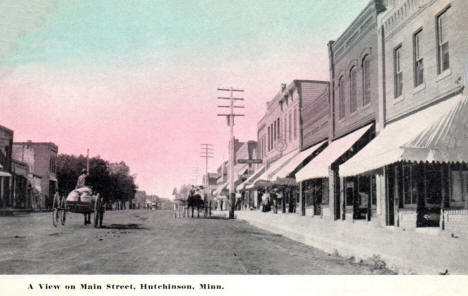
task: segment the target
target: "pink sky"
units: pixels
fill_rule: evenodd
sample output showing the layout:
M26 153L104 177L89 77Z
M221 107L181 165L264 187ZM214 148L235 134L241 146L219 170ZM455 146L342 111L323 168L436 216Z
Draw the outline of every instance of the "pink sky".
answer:
M265 103L274 96L283 82L288 83L294 79L328 80L328 65L326 41L338 37L340 30L328 37L319 26L310 28L307 38L298 38L286 25L276 28L283 37L279 42L273 33L260 43L248 37L243 45L243 37L220 47L206 47L193 52L193 47L165 49L170 54L164 53L153 44L131 51L125 48L125 53L106 53L105 58L94 56L89 48L79 50L80 59L64 56L52 62L42 57L59 56L53 49L28 56L33 58L28 62L16 63L14 71L0 76L0 124L15 130L15 141L50 141L58 144L60 153L85 154L88 147L91 154L112 161L125 161L137 177L137 184L141 190L165 196L170 195L173 187L192 181L194 166L204 172L204 162L199 156L201 143L213 143L215 158L210 160L209 170L214 171L221 161L227 159L228 129L224 118L217 117L217 88L231 86L245 89L245 117L238 119L235 129L236 137L243 141L256 139L256 124L265 111ZM76 48L63 40L50 33L38 39L24 42L53 45L58 44L66 50ZM260 37L269 26L268 22L262 26L256 25ZM0 59L0 67L4 73L9 61ZM333 28L343 30L345 25L334 24ZM347 22L351 21L354 15L348 11ZM52 21L47 30L55 33ZM25 54L20 52L16 57L24 58ZM325 1L319 1L323 7L327 7ZM312 24L305 13L303 18ZM360 10L354 7L355 14ZM326 25L326 30L333 30Z

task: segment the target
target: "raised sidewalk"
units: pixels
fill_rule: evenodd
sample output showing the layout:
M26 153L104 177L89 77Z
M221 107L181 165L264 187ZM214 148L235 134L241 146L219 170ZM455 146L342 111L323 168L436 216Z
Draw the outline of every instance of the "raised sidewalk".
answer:
M468 274L468 239L452 237L448 233L431 234L412 231L404 231L398 228L378 227L365 222L353 223L346 221L333 221L317 217L303 216L296 214L274 214L269 212L265 213L258 211L236 211L237 219L244 220L257 227L289 238L331 253L338 252L341 256L353 257L357 260L365 260L377 255L384 261L389 268L401 274L438 274L447 272L451 274Z

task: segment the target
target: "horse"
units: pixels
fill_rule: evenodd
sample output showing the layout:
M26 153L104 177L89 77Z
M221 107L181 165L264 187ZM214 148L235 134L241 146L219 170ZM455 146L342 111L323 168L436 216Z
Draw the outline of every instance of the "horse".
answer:
M187 213L187 217L188 216L187 209L187 200L179 198L176 198L174 201L174 218L178 218L185 217Z
M191 217L193 218L194 214L194 210L196 207L197 211L197 216L200 217L200 209L204 209L205 207L205 201L203 197L202 198L203 194L199 189L196 190L192 189L189 194L188 196L187 203L187 210L191 209L191 213L192 213Z

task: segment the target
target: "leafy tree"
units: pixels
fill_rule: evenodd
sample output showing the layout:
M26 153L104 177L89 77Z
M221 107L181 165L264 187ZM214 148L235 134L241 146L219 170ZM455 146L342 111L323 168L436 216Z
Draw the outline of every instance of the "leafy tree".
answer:
M89 171L86 180L86 184L92 188L96 192L100 193L107 201L117 201L115 200L126 201L134 198L137 187L135 183L135 177L130 175L130 169L124 162L116 163L111 163L98 157L94 157L89 160ZM60 154L57 159L57 174L60 194L66 195L75 188L77 179L82 169L86 169L86 159L83 155L77 156L72 155Z

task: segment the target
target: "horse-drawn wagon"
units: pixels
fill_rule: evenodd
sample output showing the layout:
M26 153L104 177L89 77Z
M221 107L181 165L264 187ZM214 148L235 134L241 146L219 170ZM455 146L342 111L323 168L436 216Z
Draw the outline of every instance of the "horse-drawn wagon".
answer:
M79 213L84 215L84 225L91 224L91 216L93 216L94 224L95 227L101 227L104 214L104 204L103 199L99 194L93 194L91 188L85 186L81 188L76 189L69 193L67 197L61 199L57 194L54 198L53 203L53 215L52 220L55 227L60 223L65 226L67 212L74 213Z

